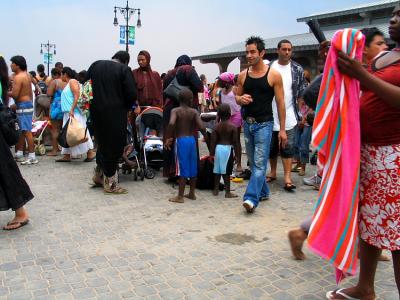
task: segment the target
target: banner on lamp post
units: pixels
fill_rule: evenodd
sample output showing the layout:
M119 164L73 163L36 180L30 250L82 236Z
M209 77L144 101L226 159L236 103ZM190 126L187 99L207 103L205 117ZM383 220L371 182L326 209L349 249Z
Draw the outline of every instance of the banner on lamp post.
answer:
M120 28L120 32L119 43L122 44L126 44L126 26L121 25ZM128 33L129 39L129 45L134 45L135 41L135 26L129 26L129 35Z
M52 64L53 62L53 54L51 53L44 53L44 64Z

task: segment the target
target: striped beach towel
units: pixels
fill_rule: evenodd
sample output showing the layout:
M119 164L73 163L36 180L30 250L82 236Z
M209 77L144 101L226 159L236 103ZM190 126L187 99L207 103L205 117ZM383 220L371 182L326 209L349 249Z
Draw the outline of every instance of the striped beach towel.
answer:
M342 51L351 57L361 61L365 38L360 31L353 29L346 29L336 32L331 42L331 47L327 57L317 105L313 130L312 145L318 149L318 166L322 179L308 240L311 250L329 261L336 269L336 280L339 284L346 274L355 275L357 268L358 242L358 224L359 180L360 146L359 101L360 91L359 82L339 72L337 64L338 51Z

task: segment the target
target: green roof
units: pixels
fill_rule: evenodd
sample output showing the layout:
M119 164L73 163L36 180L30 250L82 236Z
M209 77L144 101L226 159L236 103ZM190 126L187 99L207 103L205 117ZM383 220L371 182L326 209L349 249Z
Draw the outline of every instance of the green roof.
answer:
M368 3L344 9L333 11L314 14L310 16L304 17L297 19L298 22L306 22L312 19L322 19L326 18L346 15L359 13L364 12L374 11L379 9L383 9L393 7L400 2L397 0L382 0Z

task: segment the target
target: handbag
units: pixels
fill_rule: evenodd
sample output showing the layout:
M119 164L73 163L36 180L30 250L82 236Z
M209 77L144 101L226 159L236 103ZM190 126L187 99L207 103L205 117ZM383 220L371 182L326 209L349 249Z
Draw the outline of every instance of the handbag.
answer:
M70 147L67 142L67 132L69 124L69 118L68 120L65 124L60 131L60 132L57 139L59 145L64 148L68 148Z
M69 122L66 135L67 144L71 147L84 143L88 141L87 132L87 126L85 129L76 118L72 117L70 117L68 122Z
M179 84L179 83L176 76L175 76L168 86L164 89L164 92L166 96L175 100L178 100L179 94L183 89L188 89L188 86L186 86Z
M20 136L21 135L21 131L18 122L16 113L11 110L10 108L0 104L0 129L8 146L13 146L17 144Z

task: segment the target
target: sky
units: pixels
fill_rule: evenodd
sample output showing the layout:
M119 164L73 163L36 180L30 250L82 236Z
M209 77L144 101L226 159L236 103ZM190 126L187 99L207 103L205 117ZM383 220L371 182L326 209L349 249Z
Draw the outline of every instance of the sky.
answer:
M178 56L185 54L192 56L206 54L228 45L243 41L250 35L259 35L265 38L308 32L308 27L303 23L298 23L295 19L316 13L347 8L355 5L369 3L374 0L338 0L332 1L288 0L284 1L268 0L196 0L138 0L129 2L130 7L141 9L142 27L136 30L135 45L130 46L131 68L137 68L136 54L141 50L148 50L152 57L151 62L152 68L160 73L166 72L174 66ZM114 6L126 6L126 0L0 0L0 27L3 33L0 52L8 61L14 55L23 55L27 60L29 70L35 70L37 65L43 62L43 57L40 53L40 44L49 42L56 44L56 53L53 63L60 61L78 71L87 69L92 62L101 59L109 59L117 50L125 50L125 45L119 45L119 28L113 26ZM210 81L218 75L218 68L216 64L203 64L194 60L193 64L199 74L204 73ZM239 61L235 60L229 67L228 71L237 73L239 69ZM121 13L117 12L118 21L122 25L125 21ZM136 25L137 13L130 19L130 25Z

